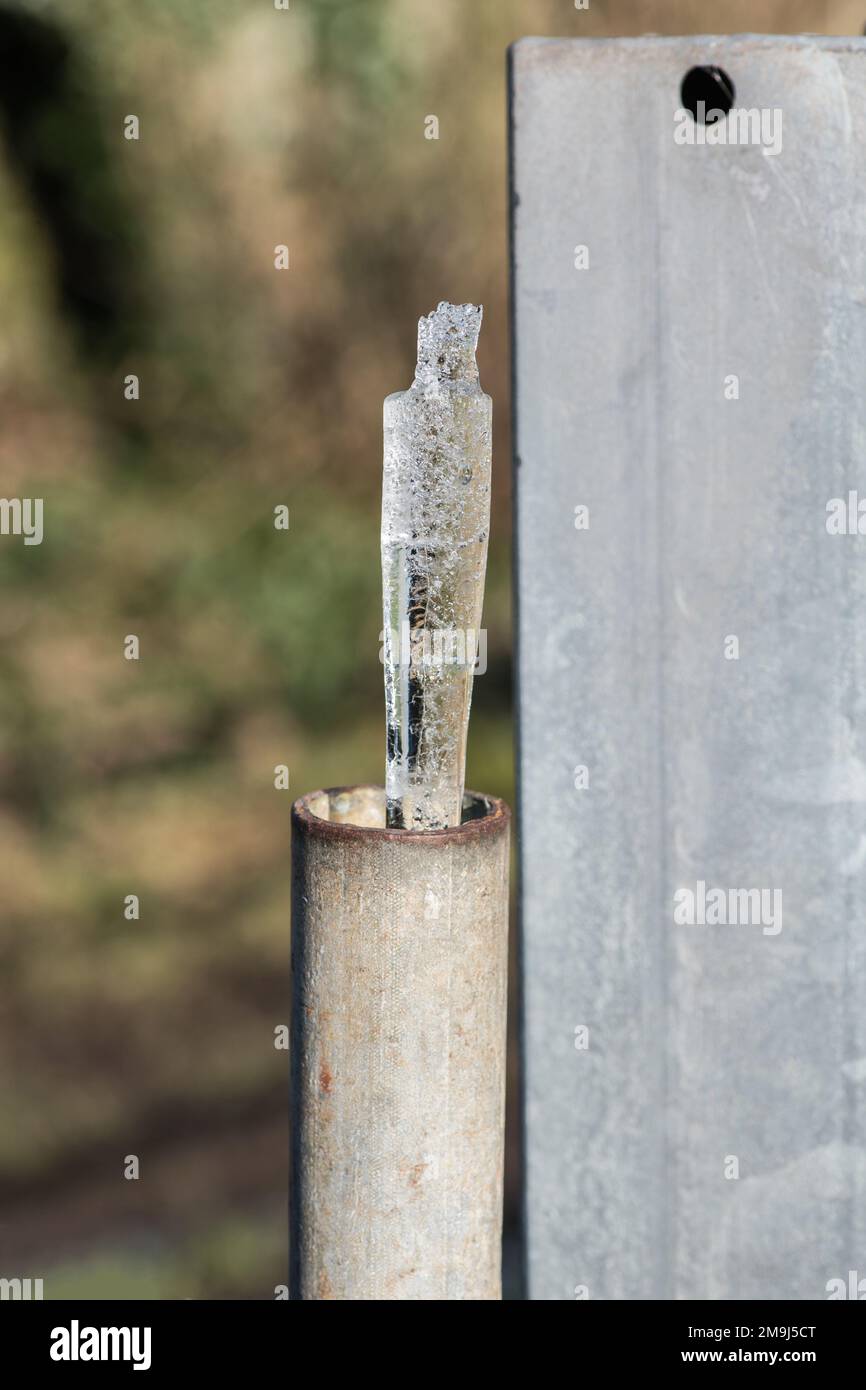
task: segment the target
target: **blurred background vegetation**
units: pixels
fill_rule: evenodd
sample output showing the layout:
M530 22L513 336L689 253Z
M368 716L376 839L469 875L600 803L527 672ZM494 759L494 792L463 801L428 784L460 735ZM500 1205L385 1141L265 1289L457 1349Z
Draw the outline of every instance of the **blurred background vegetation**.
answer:
M727 5L594 0L581 12L568 0L293 0L287 12L267 0L0 0L0 496L44 498L44 544L0 537L0 1056L0 1276L44 1278L46 1297L269 1298L286 1278L286 1055L272 1041L288 1014L290 798L318 786L382 779L383 729L378 538L382 397L411 383L416 319L443 298L484 303L480 374L495 403L494 514L486 607L490 669L476 684L467 782L512 801L505 47L522 34L584 35L762 30L861 33L864 5L733 0ZM512 1047L508 1158L508 1291L514 1294L518 1175ZM274 790L274 765L289 765L291 792ZM124 897L140 895L141 920L124 920ZM141 660L123 659L124 637L140 636ZM274 530L274 507L290 506L290 531ZM139 1155L141 1179L123 1180L127 1154ZM124 399L126 374L140 377L140 400ZM276 245L289 245L290 270L274 269ZM126 115L140 117L140 140L124 139ZM428 114L440 118L439 140L424 139Z

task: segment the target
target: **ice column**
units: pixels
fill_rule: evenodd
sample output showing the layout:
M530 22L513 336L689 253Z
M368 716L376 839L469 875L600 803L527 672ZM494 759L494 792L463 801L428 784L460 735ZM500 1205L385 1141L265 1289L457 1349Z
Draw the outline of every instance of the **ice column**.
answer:
M442 304L419 323L417 369L411 388L387 396L384 405L384 469L381 544L382 550L387 747L386 760L386 825L421 830L459 825L463 798L467 728L482 609L489 525L493 401L481 390L475 354L482 315L481 306Z

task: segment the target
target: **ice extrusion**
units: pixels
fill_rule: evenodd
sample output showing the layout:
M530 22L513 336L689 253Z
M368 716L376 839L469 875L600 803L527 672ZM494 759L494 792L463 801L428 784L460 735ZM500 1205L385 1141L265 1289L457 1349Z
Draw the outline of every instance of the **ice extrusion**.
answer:
M431 314L419 320L417 369L411 388L388 396L384 404L384 462L382 524L382 548L386 725L386 793L388 825L420 830L460 824L465 772L466 737L483 596L489 526L493 404L480 386L475 356L482 316L481 306L441 303Z

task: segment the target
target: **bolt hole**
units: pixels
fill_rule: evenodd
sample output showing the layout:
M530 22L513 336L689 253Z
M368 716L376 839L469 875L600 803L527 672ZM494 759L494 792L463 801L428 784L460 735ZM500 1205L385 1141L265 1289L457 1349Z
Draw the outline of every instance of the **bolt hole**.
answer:
M723 69L715 66L699 66L688 70L681 84L681 103L683 108L689 111L695 120L707 125L712 125L727 115L734 104L735 92L733 81Z

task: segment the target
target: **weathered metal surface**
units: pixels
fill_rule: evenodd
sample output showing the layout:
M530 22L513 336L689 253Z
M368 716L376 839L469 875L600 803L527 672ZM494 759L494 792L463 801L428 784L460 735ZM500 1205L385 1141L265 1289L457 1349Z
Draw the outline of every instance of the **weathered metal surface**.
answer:
M858 39L736 37L724 39L520 42L512 60L521 852L529 1296L536 1298L825 1298L854 1269L866 1275L866 535L852 534L830 534L827 502L866 489L866 45ZM781 150L768 154L758 145L677 145L673 134L683 74L697 64L718 64L734 79L736 107L783 111ZM728 924L684 925L675 920L675 893L723 888ZM736 926L727 890L767 890L766 914Z
M300 799L293 808L293 923L291 1297L298 1299L385 1300L494 1300L500 1298L508 903L509 810L502 802L467 792L468 819L459 827L423 832L384 829L384 789L361 787L319 792Z

